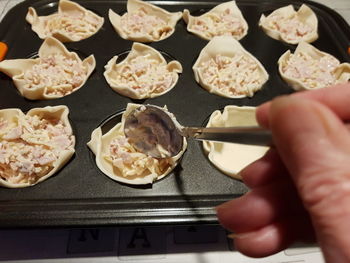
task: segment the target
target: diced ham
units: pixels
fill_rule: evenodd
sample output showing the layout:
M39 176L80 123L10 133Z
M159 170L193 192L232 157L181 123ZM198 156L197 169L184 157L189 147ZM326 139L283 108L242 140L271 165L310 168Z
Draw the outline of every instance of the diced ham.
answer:
M241 18L234 16L229 8L224 11L224 12L219 14L211 13L207 13L202 16L193 18L193 24L190 29L202 32L209 38L213 38L215 36L222 36L226 35L236 37L234 38L240 39L244 33L244 24Z
M61 134L63 135L58 135L53 138L53 143L56 147L57 151L60 151L66 149L72 145L72 140L65 134Z
M56 156L55 157L52 153L51 155L47 155L41 156L37 159L38 164L42 166L47 165L53 162L57 159Z
M63 124L61 120L55 119L46 119L35 115L25 117L18 126L12 129L2 137L0 144L0 178L11 183L33 183L46 174L53 168L54 163L63 151L67 149L73 144L73 137ZM4 128L0 126L0 132Z
M339 61L330 55L326 55L319 59L316 59L304 52L299 52L301 53L291 55L286 64L282 67L282 71L285 76L292 78L297 79L301 82L307 87L311 89L316 88L321 88L329 86L335 84L336 80L334 73L336 69L339 65Z
M0 118L0 130L2 130L6 129L7 126L8 128L8 121L4 120L5 119Z
M142 176L146 171L150 171L155 173L159 175L163 173L164 169L171 164L171 159L163 159L159 160L144 154L136 151L130 144L125 136L119 135L110 142L109 149L109 153L105 157L106 160L110 162L115 167L120 170L121 174L125 177L132 176Z
M229 57L221 55L218 55L214 58L212 58L200 65L200 69L203 75L203 81L208 85L212 86L226 94L231 95L245 95L252 96L261 86L263 82L260 76L258 64L252 59L244 54L236 53L233 57Z
M144 8L139 8L136 12L124 14L121 18L121 24L124 31L136 36L150 36L156 39L160 39L164 35L165 35L171 31L171 27L167 25L167 22L160 18L156 16L148 14Z
M27 70L24 74L24 78L27 88L35 89L38 88L47 88L47 94L58 94L62 96L67 95L71 93L83 83L87 75L87 69L83 65L81 61L71 59L62 55L57 54L53 54L43 58L39 58L39 63L34 65L30 70Z
M299 20L298 16L295 13L294 15L287 17L286 17L279 15L273 15L269 16L266 18L266 22L269 28L280 32L282 37L289 41L294 41L303 39L304 37L312 32L313 28L307 24Z
M49 17L51 18L46 21L44 29L47 36L50 36L56 33L66 34L70 37L74 39L80 38L84 38L91 35L95 33L99 27L100 21L92 15L80 13L78 16L75 15L59 14L58 13Z
M159 62L146 56L139 56L130 60L129 63L122 66L117 69L115 73L115 82L128 87L137 91L141 96L147 94L157 93L161 93L171 88L175 81L173 73L168 70L165 65L160 65Z
M13 128L9 131L3 136L3 139L8 140L14 140L20 138L20 137L22 134L22 127L16 127L14 128Z

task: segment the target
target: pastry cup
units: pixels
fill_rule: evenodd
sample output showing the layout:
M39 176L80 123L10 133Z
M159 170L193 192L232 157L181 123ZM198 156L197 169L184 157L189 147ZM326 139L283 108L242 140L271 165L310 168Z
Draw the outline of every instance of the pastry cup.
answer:
M306 4L302 4L298 11L295 11L292 5L290 5L274 10L270 15L266 17L263 13L259 21L259 25L267 35L274 39L285 42L291 44L297 44L302 41L310 43L318 39L318 20L316 15ZM270 18L274 16L280 16L284 18L289 18L296 15L297 20L306 25L310 27L311 31L305 35L294 40L288 39L285 33L281 32L278 30L272 27L269 23Z
M310 44L305 42L301 42L297 47L293 55L290 50L287 51L279 58L278 63L279 72L283 80L295 90L297 91L304 90L311 90L319 87L313 87L301 79L293 77L286 75L283 69L288 65L288 62L292 56L304 53L312 57L313 60L320 61L323 57L328 57L338 64L338 65L335 69L332 74L334 77L334 83L330 83L327 87L335 84L344 83L350 80L350 63L340 63L336 58L329 54L321 51L316 48Z
M235 143L224 143L208 141L204 141L203 146L204 150L207 155L210 162L217 168L225 174L237 179L241 179L239 172L245 167L254 161L261 158L270 147L239 144ZM242 107L230 105L224 108L223 112L217 110L212 113L208 122L207 127L233 127L256 126L258 125L255 117L255 107L242 106Z
M105 66L105 70L104 75L106 80L112 89L118 93L124 96L134 99L141 99L152 98L160 96L170 91L176 84L178 80L178 74L182 72L182 66L178 61L174 60L168 63L165 59L160 53L160 52L147 45L139 43L134 43L130 52L124 60L117 64L118 55L111 58ZM170 73L172 79L171 84L168 88L163 91L151 90L147 90L143 93L138 89L132 89L131 84L119 83L115 76L119 76L118 70L119 70L129 64L131 60L132 60L138 57L144 57L156 61L157 65L162 67L166 67L166 71Z
M26 21L32 25L32 30L42 39L44 39L51 36L56 38L62 42L73 42L82 40L87 38L98 32L102 26L104 22L104 18L99 16L92 12L84 8L78 4L74 2L66 0L60 0L58 7L58 12L47 16L38 16L34 8L30 7L26 16ZM87 32L82 32L81 28L78 30L73 30L73 32L70 32L71 26L70 20L77 21L84 26L91 26L92 23L95 27L94 29ZM47 28L49 23L53 23L59 27L63 24L67 24L66 28L60 29L53 29Z
M73 155L75 151L74 147L75 145L75 138L73 134L71 126L68 118L69 110L67 106L61 105L59 106L49 106L42 108L34 108L30 110L25 114L19 109L14 108L10 109L4 109L0 110L0 119L8 121L11 128L21 127L25 127L28 125L25 116L33 116L37 115L42 119L47 119L51 120L54 119L61 120L65 128L65 130L70 136L71 144L69 147L62 149L61 148L56 150L59 154L59 155L52 165L52 169L47 173L34 182L28 182L14 183L6 181L5 179L0 177L0 185L5 187L12 188L19 188L31 186L43 181L55 174L59 170L68 162ZM52 149L56 147L52 140L43 140L43 138L30 137L30 136L23 139L23 135L20 140L27 144L34 145L46 145ZM2 143L5 139L4 137L7 131L2 129L0 132L0 139Z
M264 83L268 80L269 76L262 64L250 53L244 49L242 45L236 40L232 37L228 36L222 36L218 37L215 37L204 47L200 53L198 58L193 66L194 76L196 81L205 89L211 93L221 96L229 98L235 98L252 97L256 91L260 90ZM206 82L204 77L203 70L201 66L202 63L205 63L219 55L231 58L233 58L237 53L248 59L256 66L257 70L257 76L252 76L259 84L252 88L246 87L240 87L244 89L243 94L232 94L228 92L219 89L213 85Z
M143 154L134 149L130 144L132 151L133 151L149 161L147 168L141 171L131 175L127 175L126 172L116 167L105 157L109 155L109 147L112 140L119 136L125 138L124 129L125 118L133 110L141 106L141 104L133 104L129 103L125 111L122 116L122 120L110 130L106 133L102 134L101 127L96 128L91 135L91 139L87 144L95 155L95 160L98 167L105 175L116 181L128 184L137 185L150 184L165 177L167 175L176 167L187 147L187 141L184 137L183 147L181 151L175 156L171 158L157 159ZM157 170L162 171L160 174Z
M79 57L76 52L69 52L63 44L55 38L49 37L44 41L39 50L38 53L39 58L31 59L17 59L5 60L0 62L0 71L12 78L14 83L21 95L28 99L32 100L45 99L54 99L59 98L64 96L60 94L50 94L49 89L55 89L55 87L38 87L32 88L26 87L26 82L24 78L25 72L32 69L35 65L40 64L40 60L51 55L61 55L69 59L71 59L79 63L81 63L84 68L86 73L85 80L78 86L74 88L70 94L81 88L85 83L92 72L95 68L96 63L93 55L91 55L82 61Z
M111 23L118 34L124 39L145 43L150 42L154 42L163 40L169 37L174 33L176 24L180 20L182 16L182 12L174 12L172 13L152 4L138 0L127 0L127 12L122 16L116 13L111 9L109 11L109 18ZM164 21L166 25L165 24L164 30L165 34L160 34L160 36L153 36L149 34L142 34L133 32L122 26L122 17L125 15L133 14L137 13L140 9L145 11L148 15L157 17Z
M196 17L195 16L191 16L189 10L185 9L183 12L183 18L187 25L187 30L192 33L206 40L211 40L215 36L228 35L232 35L235 39L239 40L243 38L247 34L248 30L248 25L242 14L235 1L230 1L218 5L213 8L204 14L200 16ZM194 27L195 23L197 19L203 19L207 18L211 16L219 17L227 12L228 9L230 13L233 17L238 18L242 26L242 32L237 34L232 33L233 29L231 28L226 30L222 34L209 32L210 31L203 32L195 28Z

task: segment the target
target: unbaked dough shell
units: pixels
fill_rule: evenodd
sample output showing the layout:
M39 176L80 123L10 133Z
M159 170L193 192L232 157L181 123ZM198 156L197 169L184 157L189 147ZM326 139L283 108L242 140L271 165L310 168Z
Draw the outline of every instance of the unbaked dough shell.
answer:
M75 143L75 138L73 135L73 144L69 149L60 151L60 155L57 159L53 164L53 169L49 173L42 177L37 181L34 184L30 183L20 183L18 184L10 183L0 177L0 185L9 188L21 188L31 186L39 183L45 180L53 175L65 165L70 159L73 155L75 151L74 147ZM49 118L60 119L71 134L73 134L71 126L68 118L69 110L67 106L62 105L58 106L49 106L42 108L34 108L28 111L26 115L31 116L37 115ZM19 121L23 121L25 114L19 109L13 108L11 109L4 109L0 110L0 117L10 122ZM2 136L0 133L0 137Z
M247 95L229 95L204 82L200 67L201 63L209 60L217 55L221 55L229 57L233 57L236 52L241 52L252 59L257 63L260 72L260 76L262 80L262 85L268 80L269 76L264 67L252 54L245 50L243 46L237 40L232 37L228 36L221 36L215 37L202 49L198 58L193 66L194 76L196 81L205 89L211 93L224 97L233 98L240 98L247 97Z
M241 179L239 173L243 168L263 156L270 147L248 145L232 143L223 143L208 141L203 141L203 147L205 152L208 156L208 158L212 164L225 174L237 179ZM245 106L241 107L229 105L225 107L223 112L218 110L213 112L210 117L207 127L233 127L254 126L258 125L255 118L255 107L251 107Z
M119 63L116 63L119 56L115 56L111 59L108 62L105 66L105 70L104 75L106 80L111 88L118 93L124 96L134 99L141 99L152 98L160 96L170 91L176 84L179 78L178 74L182 72L182 66L178 61L174 60L168 63L161 54L161 53L151 47L144 44L138 43L134 43L130 52L124 60ZM120 67L128 64L130 60L139 56L148 56L148 58L153 59L159 62L159 66L166 66L167 70L172 73L174 81L172 85L166 90L160 93L148 93L140 95L133 89L125 85L116 82L113 77L114 71Z
M85 15L90 16L97 20L98 24L97 28L95 32L91 34L87 34L83 37L74 37L70 36L65 32L55 32L52 34L46 34L44 29L46 23L53 17L57 15L53 14L46 16L38 16L34 8L29 6L28 12L26 16L26 21L32 25L32 30L38 34L39 38L44 39L51 36L56 38L62 42L73 42L82 40L87 38L98 32L102 26L104 22L104 18L99 16L76 3L68 0L60 0L58 7L58 14L65 14L69 16L78 17L76 18L83 21L82 17Z
M151 184L154 182L163 178L171 172L176 166L179 162L181 158L187 147L187 140L184 138L182 150L174 157L170 158L172 163L164 173L160 175L155 174L150 172L142 176L125 177L121 174L119 170L114 168L112 164L106 160L105 160L104 156L108 154L109 150L109 146L112 140L118 135L124 135L124 127L125 117L133 110L141 106L140 104L135 104L129 103L127 106L126 111L123 113L121 122L115 126L105 134L102 134L101 127L96 128L91 135L91 140L87 144L92 151L95 155L95 160L98 167L105 175L116 181L128 184L135 185Z
M236 4L236 1L230 1L218 5L213 8L206 13L198 17L200 17L205 16L209 14L215 14L219 15L223 13L228 9L230 9L233 16L238 18L241 20L243 27L244 31L243 31L242 35L235 37L235 39L239 40L246 36L248 32L248 25L242 14L242 13ZM190 15L189 9L185 9L183 12L183 18L184 20L187 24L187 30L192 33L206 40L210 40L213 38L206 36L203 32L193 29L192 27L194 23L196 17Z
M174 33L176 24L180 20L182 16L182 12L176 12L172 13L152 4L138 0L127 0L127 13L135 13L141 8L147 11L149 15L157 16L168 23L166 24L172 28L167 34L163 35L160 39L156 39L152 37L147 35L141 36L136 36L129 33L125 31L121 24L121 16L113 11L112 9L109 9L109 19L112 25L118 34L124 39L145 43L150 42L155 42L163 40L169 37Z
M278 62L279 72L284 81L290 85L293 89L297 91L304 90L312 90L313 88L308 87L303 83L299 79L290 77L285 75L282 70L287 64L287 62L293 54L288 50L279 58ZM306 53L312 57L316 59L320 59L327 55L331 56L330 54L321 51L316 48L310 44L301 41L298 45L293 55L295 55L301 52ZM342 83L346 82L350 80L350 63L341 63L335 71L336 83L334 84Z
M270 15L266 17L263 13L259 21L259 25L267 35L274 39L285 42L291 44L297 44L302 41L310 43L318 39L318 20L316 15L306 4L302 4L298 11L295 11L293 5L289 5L275 10ZM271 29L267 24L267 17L274 15L280 15L284 17L289 17L296 13L299 20L304 22L313 28L312 32L311 32L305 36L300 40L292 41L285 39L278 30Z
M81 61L78 55L74 52L69 52L63 44L58 40L54 38L50 37L45 39L38 52L39 58L33 59L19 59L5 60L0 62L0 71L12 78L15 85L19 91L21 95L28 99L32 100L45 99L54 99L62 97L61 95L53 94L46 94L47 87L37 88L25 88L25 81L23 77L25 72L31 69L34 65L39 63L40 58L45 57L51 54L60 54L66 57L77 61ZM87 74L84 80L80 86L76 87L73 91L74 92L81 88L84 85L88 78L95 68L96 63L93 55L91 55L82 61L83 66L87 69Z

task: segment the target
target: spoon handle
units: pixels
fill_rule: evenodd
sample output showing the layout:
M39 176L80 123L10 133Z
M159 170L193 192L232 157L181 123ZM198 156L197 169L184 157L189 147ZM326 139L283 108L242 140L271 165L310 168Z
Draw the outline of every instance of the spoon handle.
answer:
M260 127L256 126L250 126L248 127L208 127L210 128L202 127L186 127L182 128L181 134L186 137L190 137L199 140L205 140L221 142L235 143L252 145L267 146L272 146L272 136L270 131Z

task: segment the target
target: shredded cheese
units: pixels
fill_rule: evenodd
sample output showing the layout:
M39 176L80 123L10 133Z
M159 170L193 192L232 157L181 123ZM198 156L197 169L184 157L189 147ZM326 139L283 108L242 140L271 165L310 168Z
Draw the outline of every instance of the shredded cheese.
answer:
M176 80L173 73L168 70L166 65L160 65L160 62L154 59L150 58L150 55L145 55L143 56L138 56L129 60L127 64L121 65L113 72L113 81L118 84L132 89L139 94L139 96L162 93L167 90L170 89Z
M282 71L285 76L292 78L297 79L310 89L314 89L326 87L336 83L336 78L334 74L335 70L340 64L337 59L330 55L325 55L318 59L316 59L304 52L301 52L296 54L292 54L286 62L286 64L282 66Z
M190 29L195 30L201 32L208 38L212 38L215 36L221 36L226 35L235 37L236 39L240 39L244 33L244 25L242 21L239 17L235 17L232 13L231 9L227 8L223 13L218 14L209 12L199 17L193 17L193 25L191 25Z
M17 118L15 122L10 123L2 118L0 118L0 178L10 183L18 184L23 183L34 183L47 174L54 168L54 163L58 158L63 150L67 149L74 144L74 139L68 129L61 120L55 119L48 119L35 115L33 116L26 116L22 119Z
M38 59L38 63L24 73L25 88L32 89L46 88L46 95L51 94L59 95L63 96L67 95L71 93L76 89L83 83L87 76L88 72L87 68L83 65L81 61L72 59L68 57L58 54L53 54L46 57L40 58Z
M129 142L127 138L123 135L119 135L112 140L109 146L109 154L104 156L105 159L110 162L113 166L119 170L123 177L127 177L142 176L151 173L157 174L159 176L163 174L173 163L171 158L157 159L137 151L135 149Z
M149 36L154 39L158 40L171 33L172 29L167 23L167 22L160 18L156 16L148 14L147 10L143 8L138 8L137 12L129 13L125 13L121 18L121 25L124 31L136 37Z
M292 15L287 17L280 15L272 15L267 17L266 20L266 26L272 30L274 30L280 32L281 36L288 41L298 41L303 39L304 38L314 30L311 26L300 20L296 13Z
M229 96L234 95L242 95L253 96L255 91L259 90L264 82L260 75L258 64L248 56L244 55L244 53L235 53L234 57L229 57L221 55L218 55L200 64L200 69L202 73L204 83L211 86Z
M73 39L79 40L87 37L93 34L97 31L100 26L100 22L98 18L88 14L82 14L79 16L72 16L65 14L56 14L52 15L45 21L44 32L45 36L51 36L57 33L65 34Z

